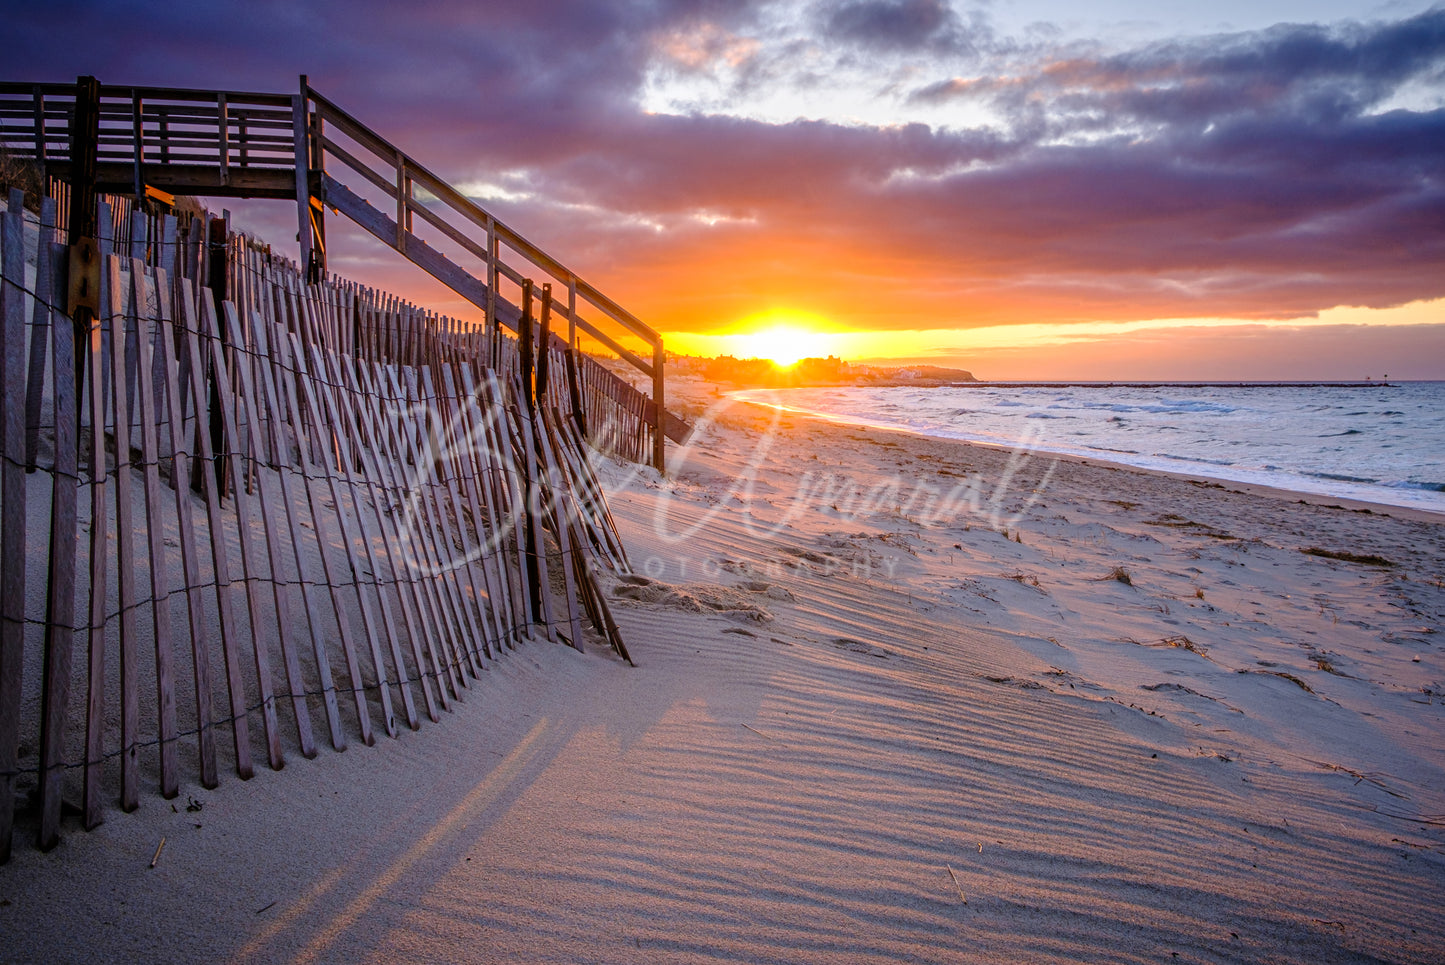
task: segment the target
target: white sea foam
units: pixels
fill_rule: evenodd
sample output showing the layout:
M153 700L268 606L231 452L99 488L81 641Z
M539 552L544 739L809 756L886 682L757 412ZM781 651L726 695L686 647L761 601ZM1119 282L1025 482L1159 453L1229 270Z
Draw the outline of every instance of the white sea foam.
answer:
M745 391L739 397L854 422L941 437L1008 445L1028 438L1034 448L1138 466L1319 494L1445 512L1445 381L1366 386L1326 385L970 385L926 389L858 386Z

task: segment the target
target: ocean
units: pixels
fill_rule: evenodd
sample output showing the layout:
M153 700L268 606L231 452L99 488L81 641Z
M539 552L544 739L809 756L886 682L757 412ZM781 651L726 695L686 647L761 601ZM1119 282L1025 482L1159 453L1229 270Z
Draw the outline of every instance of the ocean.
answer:
M910 431L926 435L1068 454L1132 466L1445 513L1445 382L1406 382L1380 385L1279 384L973 384L932 388L855 386L742 391L732 396L854 423Z

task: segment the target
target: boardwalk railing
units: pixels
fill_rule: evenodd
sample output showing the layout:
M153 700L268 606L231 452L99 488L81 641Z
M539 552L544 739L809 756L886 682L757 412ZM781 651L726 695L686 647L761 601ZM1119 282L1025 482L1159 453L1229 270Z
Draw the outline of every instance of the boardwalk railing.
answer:
M58 841L64 802L76 801L85 828L98 825L111 801L129 811L147 785L172 798L187 777L214 787L225 769L248 779L258 756L277 769L291 752L312 757L321 738L338 750L438 718L490 661L531 635L580 646L588 635L628 657L596 576L601 568L628 566L582 437L585 417L603 418L604 376L545 332L534 359L530 304L517 318L524 340L501 339L495 354L482 329L429 314L390 296L336 280L308 285L300 268L247 239L213 234L215 222L132 215L127 247L117 247L108 205L100 204L96 307L80 332L68 313L70 254L58 241L53 200L27 225L18 191L0 221L0 431L0 861L10 854L17 791L30 802L18 812L44 849Z
M659 334L595 287L310 86L303 75L297 95L111 86L84 77L74 85L0 83L0 152L36 162L44 175L73 186L85 211L95 193L169 199L175 194L293 199L297 205L301 263L312 282L326 278L326 210L342 214L456 291L482 313L494 364L500 351L502 329L518 333L522 285L531 278L540 292L555 291L544 308L574 351L585 337L623 360L650 381L651 396L635 406L646 427L645 458L661 471L665 461L665 440L684 441L689 427L665 410L665 351Z

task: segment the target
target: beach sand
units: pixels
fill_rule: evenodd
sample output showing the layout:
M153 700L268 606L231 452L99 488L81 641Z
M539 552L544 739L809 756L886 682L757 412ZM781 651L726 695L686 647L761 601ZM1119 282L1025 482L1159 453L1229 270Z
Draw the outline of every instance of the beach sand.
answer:
M1445 519L844 425L728 402L715 387L683 378L668 393L700 426L669 475L603 462L636 576L613 581L613 608L638 666L631 669L597 643L585 654L537 640L496 661L438 726L319 757L209 791L187 784L174 803L147 791L134 815L112 810L94 833L70 827L55 852L38 854L23 828L0 878L0 958L6 961L845 962L1440 961L1445 925Z

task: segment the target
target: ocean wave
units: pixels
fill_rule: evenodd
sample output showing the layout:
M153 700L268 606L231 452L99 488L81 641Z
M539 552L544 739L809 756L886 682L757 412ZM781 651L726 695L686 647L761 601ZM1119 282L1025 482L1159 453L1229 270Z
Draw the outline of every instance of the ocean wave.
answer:
M1352 428L1341 432L1329 433L1322 434L1317 438L1327 438L1351 436L1364 434L1362 430Z
M1235 466L1235 461L1226 459L1215 459L1199 456L1182 455L1162 452L1157 452L1152 455L1158 458L1224 467Z
M1303 475L1334 482L1338 482L1373 485L1381 483L1377 478L1363 477L1344 474L1315 471L1304 471Z
M1405 480L1398 480L1394 481L1381 481L1379 485L1395 489L1416 490L1430 492L1445 493L1445 482L1425 482Z

